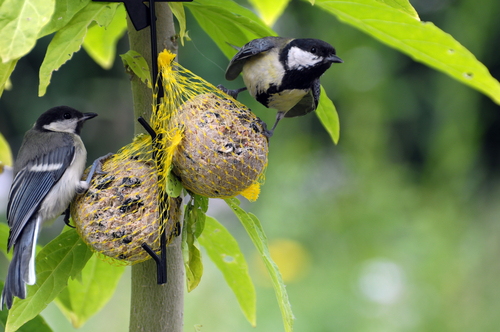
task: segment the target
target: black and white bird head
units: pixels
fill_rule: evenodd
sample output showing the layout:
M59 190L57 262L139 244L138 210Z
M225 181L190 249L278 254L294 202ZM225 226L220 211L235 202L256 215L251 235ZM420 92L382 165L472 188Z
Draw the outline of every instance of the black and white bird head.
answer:
M307 38L305 39L294 39L287 44L281 53L280 57L281 57L280 61L285 64L285 69L288 71L298 71L304 73L308 72L313 77L319 77L328 69L329 69L332 63L342 63L343 61L336 54L335 48L328 43L318 39L313 39Z
M38 119L35 125L35 129L43 131L66 132L72 134L80 135L81 130L85 121L93 118L98 115L95 113L82 113L68 106L59 106L50 109L41 115Z

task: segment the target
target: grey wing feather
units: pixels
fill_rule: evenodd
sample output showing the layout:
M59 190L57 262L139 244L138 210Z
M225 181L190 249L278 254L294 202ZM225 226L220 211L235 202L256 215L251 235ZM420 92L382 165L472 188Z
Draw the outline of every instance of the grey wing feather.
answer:
M71 164L76 149L71 145L54 150L31 161L16 174L9 196L9 200L7 208L7 215L10 232L8 243L8 250L16 241L28 221L36 211L40 204L53 186L57 183L67 168ZM55 165L60 164L60 168L44 171L31 171L33 167L45 165Z
M242 70L245 63L247 59L260 53L267 51L275 46L275 42L273 40L277 37L266 37L264 38L256 39L251 41L242 47L231 60L226 71L225 78L228 80L232 80L236 79Z
M285 114L285 117L293 117L302 116L315 110L319 104L319 100L321 91L321 87L319 79L315 79L310 92L305 96L291 109Z

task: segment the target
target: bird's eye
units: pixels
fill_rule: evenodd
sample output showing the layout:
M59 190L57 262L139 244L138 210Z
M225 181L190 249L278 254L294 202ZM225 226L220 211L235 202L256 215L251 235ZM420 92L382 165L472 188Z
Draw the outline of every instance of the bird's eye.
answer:
M314 47L312 47L310 52L312 53L316 53L316 48Z
M69 113L64 113L63 117L65 118L63 119L70 119L71 118L71 114Z

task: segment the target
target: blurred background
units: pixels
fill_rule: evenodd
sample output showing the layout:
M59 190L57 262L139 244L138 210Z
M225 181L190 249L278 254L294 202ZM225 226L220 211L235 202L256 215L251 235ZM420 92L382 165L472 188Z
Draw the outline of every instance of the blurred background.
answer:
M320 80L339 111L341 129L340 142L336 147L314 114L282 121L271 141L266 181L258 201L251 204L243 200L244 208L258 216L268 236L273 256L282 271L295 317L295 331L497 331L500 323L500 203L500 108L487 97L385 46L305 2L293 1L273 28L282 36L320 38L335 46L344 63L334 65ZM38 99L38 71L51 36L38 41L36 48L18 63L12 77L13 90L5 92L0 100L0 130L16 154L24 134L44 110L57 105L69 105L82 111L99 113L99 117L88 123L82 134L91 160L108 152L114 152L131 140L133 130L132 103L128 78L119 57L110 71L102 70L82 49L53 76L46 96ZM195 331L195 325L202 325L201 331L283 331L282 319L273 290L251 242L241 225L222 200L211 200L209 213L226 226L239 242L257 288L257 328L253 328L247 323L222 275L205 255L204 260L205 272L199 287L185 297L185 331ZM494 77L500 78L500 59L496 48L500 40L500 1L494 0L410 0L424 21L431 21L458 40L489 68ZM242 80L226 82L223 75L228 61L186 10L188 29L192 40L178 50L181 64L215 85L222 83L231 89L243 86ZM128 331L131 272L127 269L114 297L102 311L88 322L80 331ZM43 314L55 331L73 331L70 324L52 303ZM273 124L275 115L242 92L240 99L268 124ZM60 232L62 221L44 230L41 242L46 243ZM5 222L5 183L0 180L0 221ZM126 36L118 44L118 55L128 51L128 40ZM5 277L7 262L0 254L0 279Z

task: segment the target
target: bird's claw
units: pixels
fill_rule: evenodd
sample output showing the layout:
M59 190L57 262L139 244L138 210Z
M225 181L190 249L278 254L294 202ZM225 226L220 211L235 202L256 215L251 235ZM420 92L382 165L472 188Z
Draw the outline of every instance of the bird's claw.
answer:
M64 214L63 212L64 218L64 222L68 227L72 228L76 228L76 227L71 225L70 222L70 204L65 211L64 210Z
M90 183L95 173L96 174L101 175L108 174L102 170L103 162L113 156L113 153L109 153L104 156L102 156L96 159L93 163L86 180L87 184L90 185Z
M235 89L233 90L225 88L222 84L221 84L217 86L218 89L227 94L236 100L239 93L246 90L248 88L244 87L239 89Z
M264 121L257 117L256 123L258 123L262 128L262 134L266 137L268 145L269 147L269 142L270 138L273 136L273 130L268 130L267 125Z

